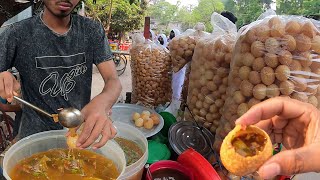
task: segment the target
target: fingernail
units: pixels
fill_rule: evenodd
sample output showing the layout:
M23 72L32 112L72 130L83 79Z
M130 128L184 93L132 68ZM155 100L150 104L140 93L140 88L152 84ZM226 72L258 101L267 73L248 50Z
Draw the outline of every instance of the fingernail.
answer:
M280 169L281 171L279 164L275 163L272 163L265 165L259 169L259 172L258 170L260 177L262 177L264 179L270 179L280 174Z
M76 146L79 147L82 145L79 143L77 143Z
M98 148L96 147L92 147L93 150L96 150Z

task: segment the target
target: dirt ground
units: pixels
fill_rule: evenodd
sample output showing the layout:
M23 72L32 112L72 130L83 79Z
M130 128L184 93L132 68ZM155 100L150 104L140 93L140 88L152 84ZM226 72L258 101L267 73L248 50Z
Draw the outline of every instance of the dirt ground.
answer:
M121 94L119 98L119 101L124 101L126 97L126 92L131 92L132 90L131 71L130 65L130 61L129 60L125 71L120 77L119 76L122 86L122 90ZM96 66L94 66L93 69L93 76L92 87L91 98L92 98L99 94L102 90L104 86L104 82Z

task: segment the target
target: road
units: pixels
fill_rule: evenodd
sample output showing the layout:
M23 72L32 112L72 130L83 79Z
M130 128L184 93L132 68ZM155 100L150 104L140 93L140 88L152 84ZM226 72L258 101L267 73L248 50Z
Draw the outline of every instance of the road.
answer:
M124 101L126 97L126 92L131 92L132 90L131 71L130 65L130 61L128 61L127 67L124 73L119 77L122 85L122 90L121 94L119 98L119 101ZM101 92L104 86L104 82L103 79L96 66L94 66L93 69L93 74L92 87L91 98L93 98Z

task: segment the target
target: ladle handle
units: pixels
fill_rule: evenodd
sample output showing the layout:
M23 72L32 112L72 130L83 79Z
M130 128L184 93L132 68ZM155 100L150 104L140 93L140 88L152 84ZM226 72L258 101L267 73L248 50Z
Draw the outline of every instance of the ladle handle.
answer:
M53 118L53 116L47 112L32 104L16 96L12 97L19 102L39 112L49 117Z

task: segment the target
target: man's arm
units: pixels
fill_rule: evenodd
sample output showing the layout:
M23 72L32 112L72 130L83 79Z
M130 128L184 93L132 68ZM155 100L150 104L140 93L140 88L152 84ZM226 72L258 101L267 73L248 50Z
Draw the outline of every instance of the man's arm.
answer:
M98 69L104 80L105 84L105 85L101 93L92 100L96 101L100 101L101 105L105 107L107 114L113 105L117 100L121 92L122 88L120 81L117 74L114 62L111 60L108 61L104 62L97 65Z
M109 118L109 112L113 105L117 100L120 94L122 88L113 61L109 60L98 64L98 68L104 80L105 84L102 92L97 96L87 105L81 111L84 117L85 121L84 127L82 132L77 142L77 147L84 148L89 146L94 143L96 139L98 139L100 135L102 135L101 139L93 145L93 148L99 148L103 146L108 140L112 138L116 135L116 131Z

